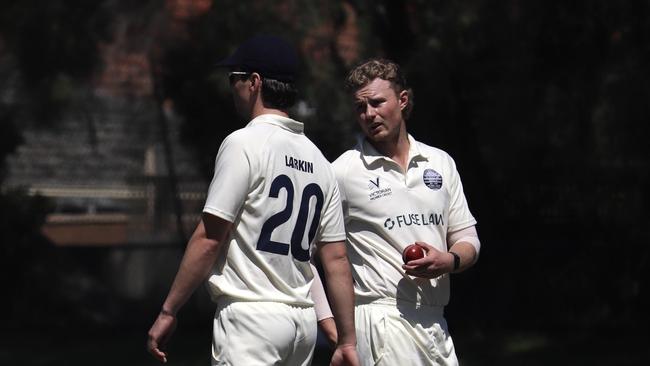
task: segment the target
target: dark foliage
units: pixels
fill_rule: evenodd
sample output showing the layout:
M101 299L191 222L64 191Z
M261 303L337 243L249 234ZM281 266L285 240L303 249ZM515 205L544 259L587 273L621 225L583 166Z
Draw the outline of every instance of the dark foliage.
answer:
M650 163L648 137L650 82L650 8L645 1L526 1L490 2L478 0L460 2L413 0L409 1L356 1L362 57L386 56L401 63L415 92L415 107L407 128L417 139L448 151L456 160L472 210L478 220L483 250L478 266L454 278L452 301L448 309L451 327L487 329L601 327L637 330L648 324L650 235L646 227ZM206 180L211 178L214 158L223 137L245 124L235 115L223 71L212 68L215 62L230 53L237 44L254 33L275 33L299 43L321 19L331 17L336 28L346 21L336 2L307 13L308 6L285 10L261 6L258 2L223 1L206 14L191 21L187 36L161 36L155 58L157 97L174 101L174 108L184 119L184 140L194 149ZM18 117L28 110L41 112L44 122L64 105L70 84L87 78L97 66L96 44L107 37L114 12L149 11L127 2L116 2L110 11L101 3L77 1L72 5L59 1L42 4L31 1L0 5L0 34L13 54L22 79L21 102L0 110L0 158L12 151L20 141ZM324 58L305 57L300 92L312 110L305 117L307 132L331 160L352 144L355 127L341 83L348 68L337 55L331 39L316 39L327 44ZM39 199L28 199L24 194L8 193L0 196L3 281L16 272L23 287L30 285L46 250L37 230L48 207ZM95 299L109 298L108 290L94 288ZM82 309L89 295L70 302Z
M473 324L464 317L498 326L544 328L575 326L633 326L649 323L641 308L648 304L648 233L646 229L648 196L644 189L649 183L648 107L650 55L648 5L643 2L510 2L497 4L479 1L457 3L387 2L368 4L388 56L405 64L417 101L408 129L419 139L447 150L457 161L470 204L477 218L484 251L478 266L469 273L457 277L450 315L465 325ZM401 28L406 39L394 37Z
M3 2L0 6L0 35L14 58L22 83L20 105L33 116L35 121L45 125L57 120L71 96L71 88L73 83L86 80L98 65L98 47L101 41L108 41L110 15L103 2L69 1L23 1L19 2Z

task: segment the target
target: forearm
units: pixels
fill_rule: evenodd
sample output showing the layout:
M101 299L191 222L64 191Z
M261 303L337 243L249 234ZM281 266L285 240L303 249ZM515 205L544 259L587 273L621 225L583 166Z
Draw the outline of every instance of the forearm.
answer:
M311 288L311 294L318 322L319 327L332 347L336 345L337 341L337 334L336 325L333 316L318 270L314 265L310 263L311 268L314 275Z
M460 263L459 268L454 272L461 272L473 266L477 261L480 249L480 243L475 226L472 226L465 229L449 234L448 237L449 251L457 254L460 259Z
M331 318L333 315L331 311L327 297L317 268L311 263L310 264L312 270L313 278L311 288L311 296L314 303L314 308L317 316L317 320L320 321L327 318Z
M337 343L337 331L335 321L333 317L328 317L318 321L318 325L321 330L326 337L331 347L334 347Z
M218 245L205 238L199 238L190 241L168 295L163 305L163 311L174 314L183 306L196 289L209 274L215 261L218 250Z
M217 223L217 228L220 223L227 227L214 230L215 224L212 217L207 223L204 219L199 223L188 244L179 268L168 295L162 307L162 311L170 314L175 315L178 311L188 300L199 285L208 277L219 254L219 250L222 242L229 227L227 222ZM206 230L206 225L213 228Z
M338 345L355 345L356 341L354 321L354 295L352 279L349 261L348 261L344 242L324 244L320 251L329 296L331 309L335 320L338 333Z
M451 247L449 251L456 253L460 258L459 268L452 272L456 273L461 272L473 266L476 261L476 252L474 248L470 243L464 242L457 242Z

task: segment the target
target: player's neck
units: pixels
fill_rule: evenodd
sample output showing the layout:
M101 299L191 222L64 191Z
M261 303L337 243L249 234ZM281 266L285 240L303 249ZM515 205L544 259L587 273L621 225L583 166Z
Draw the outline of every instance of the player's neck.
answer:
M251 120L261 115L266 114L270 114L277 115L288 118L289 116L287 112L277 109L273 109L267 108L253 113Z
M402 133L398 134L395 139L371 143L376 148L378 152L396 162L401 167L404 172L407 170L410 145L406 131Z
M255 103L255 104L252 111L252 116L251 120L263 114L271 114L278 115L284 117L289 117L287 112L286 111L274 108L270 108L266 107L261 103Z

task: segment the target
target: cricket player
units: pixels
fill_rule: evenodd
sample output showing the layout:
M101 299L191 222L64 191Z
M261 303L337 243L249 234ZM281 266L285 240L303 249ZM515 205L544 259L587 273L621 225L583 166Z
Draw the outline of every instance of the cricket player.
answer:
M303 133L303 124L288 117L287 110L296 100L295 80L297 65L296 50L282 39L271 36L256 36L243 43L231 56L218 64L230 70L229 78L235 106L242 117L250 121L245 127L231 134L222 142L216 159L214 176L209 189L201 220L191 238L170 291L155 322L149 332L148 349L159 360L166 363L167 355L160 349L174 330L177 313L199 284L207 279L209 292L217 305L213 326L212 365L309 365L313 355L317 332L317 321L310 292L313 274L310 264L311 255L320 255L338 332L338 342L332 358L332 365L358 365L354 327L352 279L347 258L340 197L332 168L319 150Z
M397 64L387 60L372 59L351 70L346 82L354 100L356 115L363 134L355 148L343 153L333 164L341 193L345 219L349 259L352 264L355 283L355 316L359 355L362 365L458 365L452 338L449 334L443 311L449 300L449 275L467 269L477 261L480 247L475 219L470 212L455 163L446 152L417 141L407 133L405 122L412 107L412 95ZM425 257L403 264L402 252L406 245L417 243L425 248Z

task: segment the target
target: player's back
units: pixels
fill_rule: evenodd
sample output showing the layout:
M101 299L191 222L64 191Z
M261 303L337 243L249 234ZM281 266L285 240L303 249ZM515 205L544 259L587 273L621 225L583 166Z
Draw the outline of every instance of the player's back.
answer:
M248 300L276 301L310 306L309 285L312 277L308 262L311 255L312 244L316 241L336 241L344 238L338 191L331 167L320 151L302 132L302 124L291 119L273 115L263 115L253 120L247 127L232 134L224 141L217 159L215 177L211 186L205 211L222 217L234 223L227 254L222 262L218 263L210 282L213 296L227 295ZM223 178L218 177L222 173L230 176ZM223 207L219 200L227 201ZM214 190L222 193L213 195Z

